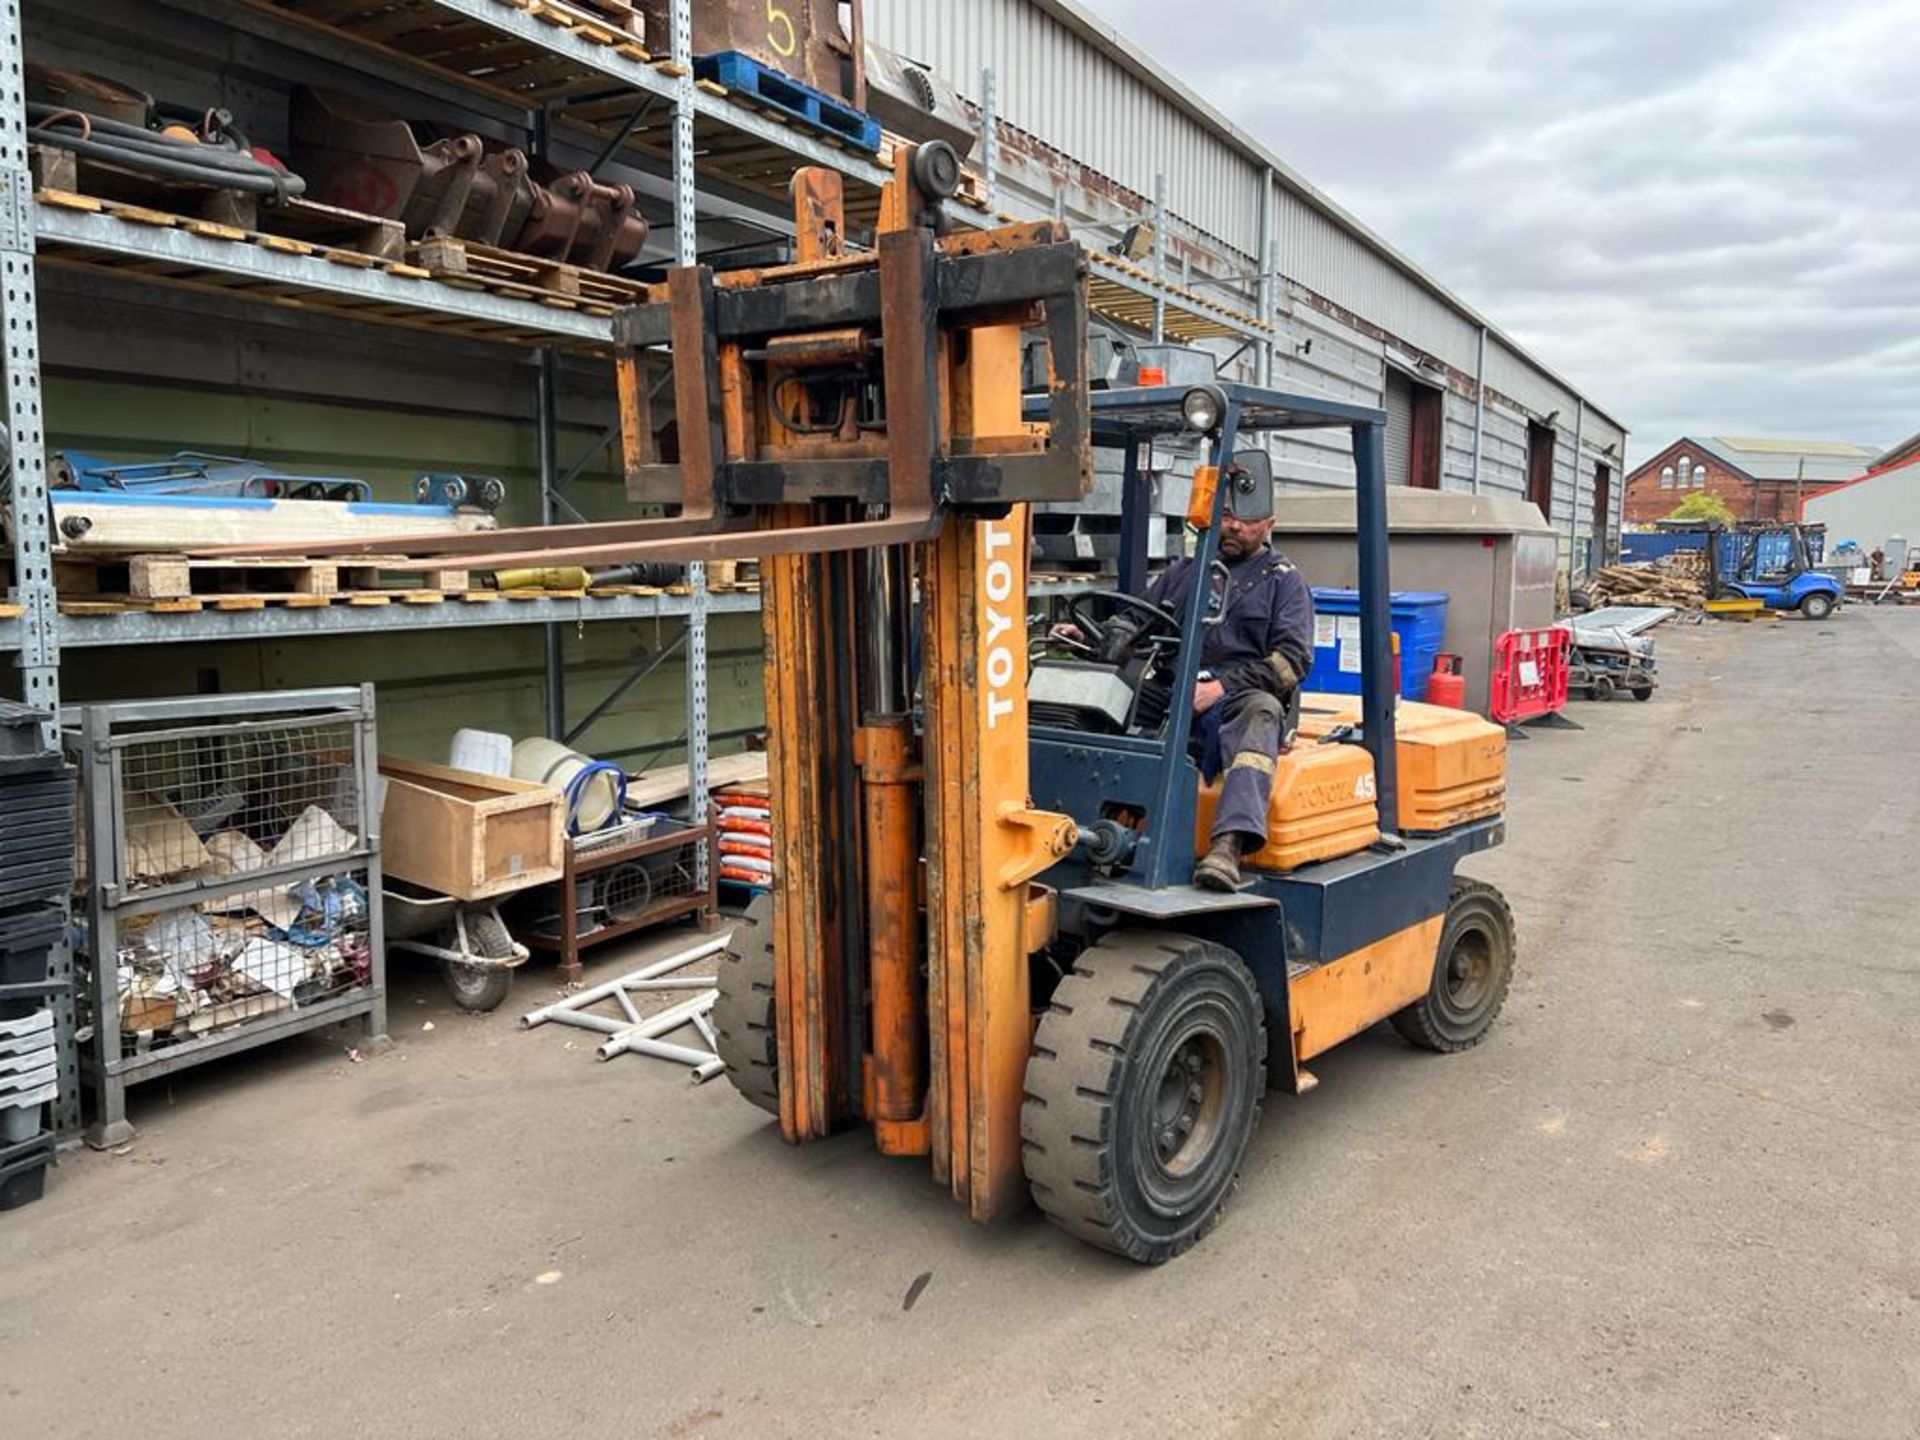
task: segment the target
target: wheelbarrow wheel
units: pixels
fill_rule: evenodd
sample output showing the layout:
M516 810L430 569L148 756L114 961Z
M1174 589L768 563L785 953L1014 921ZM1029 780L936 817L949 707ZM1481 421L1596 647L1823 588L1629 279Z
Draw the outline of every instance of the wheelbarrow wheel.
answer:
M450 995L457 1006L473 1013L489 1013L506 1000L512 986L512 969L506 965L484 965L447 961L443 968ZM492 910L474 910L464 916L467 940L474 954L504 960L512 958L515 952L513 938L505 925Z
M479 965L448 961L444 965L444 974L450 995L458 1008L475 1013L491 1012L504 1002L511 990L512 970L504 965Z

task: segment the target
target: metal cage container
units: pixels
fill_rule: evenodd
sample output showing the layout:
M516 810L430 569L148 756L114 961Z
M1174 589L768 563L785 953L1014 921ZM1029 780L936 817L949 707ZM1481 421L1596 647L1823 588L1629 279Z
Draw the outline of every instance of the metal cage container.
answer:
M100 704L70 709L63 717L63 741L82 773L83 1004L93 1032L82 1050L81 1070L98 1112L86 1136L95 1145L118 1144L133 1133L125 1118L125 1087L229 1053L355 1017L373 1037L386 1026L374 692L365 686Z

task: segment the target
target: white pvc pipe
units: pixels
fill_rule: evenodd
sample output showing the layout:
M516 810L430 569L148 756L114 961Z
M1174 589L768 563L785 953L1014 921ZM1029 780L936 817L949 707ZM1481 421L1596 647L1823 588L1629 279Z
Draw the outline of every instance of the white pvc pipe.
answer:
M642 967L628 974L568 997L564 1000L522 1016L520 1023L523 1028L530 1028L609 997L617 991L631 988L638 982L658 977L693 961L724 950L731 936L730 931Z
M601 1060L609 1060L623 1053L634 1053L672 1061L686 1065L693 1070L696 1083L701 1082L724 1069L724 1062L709 1052L638 1035L613 1037L599 1047L597 1053Z

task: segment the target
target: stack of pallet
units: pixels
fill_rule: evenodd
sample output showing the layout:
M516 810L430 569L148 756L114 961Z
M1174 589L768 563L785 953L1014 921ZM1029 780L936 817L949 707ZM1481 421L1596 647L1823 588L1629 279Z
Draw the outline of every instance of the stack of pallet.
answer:
M51 952L64 933L64 902L74 883L74 782L60 755L43 742L39 712L0 700L0 1211L40 1198L55 1145L48 1109L59 1093L51 1001L61 986L52 979Z

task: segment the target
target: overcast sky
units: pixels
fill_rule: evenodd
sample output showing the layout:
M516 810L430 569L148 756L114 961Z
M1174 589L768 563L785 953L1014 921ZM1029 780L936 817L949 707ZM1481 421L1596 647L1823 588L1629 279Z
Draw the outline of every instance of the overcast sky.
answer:
M1920 429L1920 0L1455 0L1356 0L1344 5L1287 0L1085 0L1090 9L1164 62L1170 71L1629 426L1636 463L1681 432L1827 438L1888 445Z

